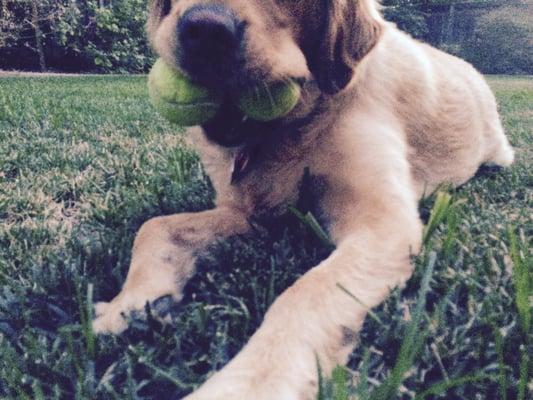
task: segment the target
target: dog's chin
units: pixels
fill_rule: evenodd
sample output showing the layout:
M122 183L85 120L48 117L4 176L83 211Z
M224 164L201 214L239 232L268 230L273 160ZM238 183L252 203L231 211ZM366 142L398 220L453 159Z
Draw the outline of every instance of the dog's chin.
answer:
M222 146L229 147L240 146L246 144L258 143L275 134L278 127L284 122L280 119L267 122L256 121L249 118L244 115L237 106L231 103L224 103L215 117L202 125L204 132L208 139Z
M312 121L320 105L321 93L314 81L308 81L300 80L302 88L300 100L289 113L279 118L269 121L257 121L246 116L237 105L236 97L226 96L220 109L214 117L202 125L205 134L210 141L226 147L234 147L249 144L258 144L262 142L275 140L278 136L288 132L295 132Z

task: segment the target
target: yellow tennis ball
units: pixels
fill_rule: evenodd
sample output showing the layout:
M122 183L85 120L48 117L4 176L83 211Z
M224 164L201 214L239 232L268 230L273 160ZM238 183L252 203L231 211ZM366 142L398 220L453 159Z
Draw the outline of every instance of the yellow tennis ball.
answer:
M251 87L244 90L241 94L238 103L239 107L244 114L252 119L265 122L280 118L286 115L295 107L299 100L301 95L301 89L299 84L292 80L284 82L278 82L268 85Z
M160 57L152 67L148 77L148 85L150 98L157 111L164 117L171 122L184 126L192 126L201 124L209 120L214 117L220 106L220 100L207 89L192 82L184 75L168 66Z

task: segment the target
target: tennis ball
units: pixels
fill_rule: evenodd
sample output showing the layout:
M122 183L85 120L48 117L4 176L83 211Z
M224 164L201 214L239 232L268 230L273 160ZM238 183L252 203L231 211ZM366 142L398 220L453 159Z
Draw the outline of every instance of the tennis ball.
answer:
M255 120L266 122L282 117L289 113L297 104L301 95L301 89L299 84L292 80L284 82L278 82L268 85L251 87L244 90L239 97L238 106L245 115Z
M168 66L160 57L152 67L148 77L148 83L149 93L152 103L160 114L171 122L184 126L192 126L201 124L214 117L220 106L220 100L207 89L192 82L184 75Z

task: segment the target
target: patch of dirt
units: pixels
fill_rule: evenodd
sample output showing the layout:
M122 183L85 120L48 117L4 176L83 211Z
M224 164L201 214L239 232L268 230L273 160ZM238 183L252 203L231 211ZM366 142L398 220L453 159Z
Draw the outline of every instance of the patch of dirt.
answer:
M0 70L0 78L7 77L73 77L88 76L92 77L105 76L121 76L144 75L142 74L110 74L72 73L67 73L45 72L30 72L26 71L6 70Z
M0 70L0 77L38 77L61 76L82 76L82 74L59 73L47 72L43 73L37 72L13 71L13 70L8 71L4 70Z

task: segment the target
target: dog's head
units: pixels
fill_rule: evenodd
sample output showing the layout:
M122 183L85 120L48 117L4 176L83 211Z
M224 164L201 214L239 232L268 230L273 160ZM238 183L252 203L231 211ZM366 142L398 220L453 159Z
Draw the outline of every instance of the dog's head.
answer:
M382 21L376 9L375 0L151 0L147 28L151 43L157 53L170 64L179 67L194 80L206 86L226 91L239 90L239 87L289 79L313 80L322 92L334 94L346 87L352 78L356 65L375 46L380 34Z

